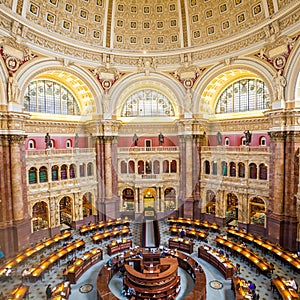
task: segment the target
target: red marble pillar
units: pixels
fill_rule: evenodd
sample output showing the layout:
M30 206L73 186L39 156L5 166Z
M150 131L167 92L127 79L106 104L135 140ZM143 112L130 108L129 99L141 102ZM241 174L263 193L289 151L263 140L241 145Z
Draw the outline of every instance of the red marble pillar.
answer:
M26 166L25 157L24 136L18 135L6 135L0 137L0 155L1 165L0 184L1 197L0 216L0 241L1 249L5 252L6 256L10 256L19 251L29 246L30 242L30 236L31 232L30 221L28 213L27 188L26 181Z
M97 170L98 190L98 197L96 203L96 207L98 212L98 216L99 220L105 220L105 208L104 204L105 200L105 175L104 177L105 172L104 153L104 141L102 137L96 137L95 139L96 159Z
M296 204L296 200L297 186L299 178L298 149L300 147L298 133L292 132L271 132L270 135L271 139L270 150L269 186L270 190L269 195L270 205L267 209L267 233L268 239L283 246L285 249L296 250L297 227Z

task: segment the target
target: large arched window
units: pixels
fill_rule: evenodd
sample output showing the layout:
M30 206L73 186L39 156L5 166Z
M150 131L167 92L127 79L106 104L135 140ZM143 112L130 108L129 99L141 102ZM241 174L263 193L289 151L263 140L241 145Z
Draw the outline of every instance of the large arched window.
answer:
M232 83L228 86L226 88L218 99L216 109L217 114L223 113L240 112L247 111L268 109L270 101L270 95L268 90L264 82L258 79L249 79L246 78L239 80Z
M80 112L78 104L75 98L71 92L64 86L60 83L48 80L36 80L29 83L24 99L24 106L26 111L32 112L49 113L53 114L74 115L80 115Z
M130 96L126 101L122 109L121 116L124 117L141 117L162 116L174 116L175 114L173 106L166 96L157 91L149 89L138 91Z

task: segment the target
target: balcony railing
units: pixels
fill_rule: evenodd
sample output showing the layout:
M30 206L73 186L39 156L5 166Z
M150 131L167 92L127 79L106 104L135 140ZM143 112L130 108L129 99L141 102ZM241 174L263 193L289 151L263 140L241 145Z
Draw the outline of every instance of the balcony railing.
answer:
M166 147L164 146L160 146L156 147L119 147L118 150L119 153L123 153L138 152L177 152L179 151L179 147L173 146Z
M202 147L201 148L201 152L206 152L221 153L228 152L226 153L235 152L240 152L238 153L247 152L259 152L268 153L270 150L270 148L265 146L221 146L204 146Z
M80 154L95 154L95 149L93 148L72 148L68 149L54 149L34 150L28 150L26 151L26 155L27 157L40 156L63 156L61 155L68 156L72 156Z

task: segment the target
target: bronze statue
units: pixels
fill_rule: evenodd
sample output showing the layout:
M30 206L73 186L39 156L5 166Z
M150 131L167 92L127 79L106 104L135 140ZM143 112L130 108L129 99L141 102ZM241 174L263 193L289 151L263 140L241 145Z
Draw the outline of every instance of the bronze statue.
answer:
M136 132L133 137L134 146L137 146L138 140L138 135L137 137Z
M251 139L252 135L249 130L245 130L244 132L245 136L246 144L248 147L251 142Z
M47 149L48 149L52 147L51 139L49 133L47 133L45 137L46 150Z
M217 143L218 145L222 145L222 135L219 130L217 133Z
M161 132L158 136L159 143L161 146L164 142L164 136Z

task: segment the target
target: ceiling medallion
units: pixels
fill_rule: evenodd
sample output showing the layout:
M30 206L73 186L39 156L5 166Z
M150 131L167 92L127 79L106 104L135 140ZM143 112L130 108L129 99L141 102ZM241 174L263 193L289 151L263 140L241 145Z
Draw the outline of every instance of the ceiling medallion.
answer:
M282 55L278 55L280 56L275 57L274 62L274 66L276 69L280 69L284 68L284 67L286 63L286 58Z
M17 58L13 57L12 58L11 56L6 59L6 65L9 70L9 71L14 72L18 69L20 64Z

